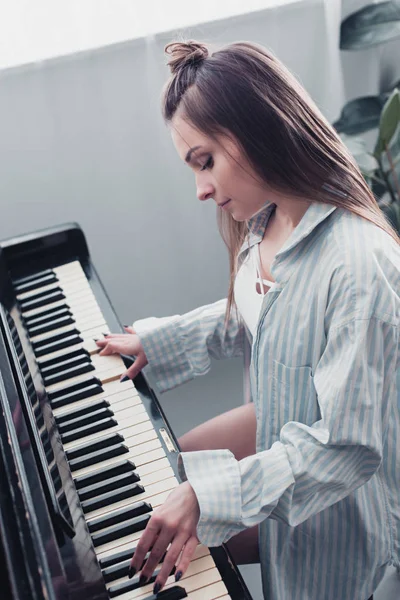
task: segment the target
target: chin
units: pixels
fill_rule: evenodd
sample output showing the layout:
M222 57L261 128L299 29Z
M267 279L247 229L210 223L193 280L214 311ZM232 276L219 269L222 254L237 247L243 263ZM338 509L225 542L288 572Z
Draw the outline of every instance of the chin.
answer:
M235 221L240 222L248 221L252 216L252 214L248 214L243 211L234 211L230 213L232 217Z

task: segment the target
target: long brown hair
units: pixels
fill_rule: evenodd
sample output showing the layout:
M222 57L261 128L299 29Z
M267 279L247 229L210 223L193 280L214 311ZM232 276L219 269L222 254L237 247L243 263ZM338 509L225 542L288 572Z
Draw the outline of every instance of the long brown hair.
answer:
M213 139L228 132L233 135L257 175L271 187L279 191L318 202L325 202L348 210L370 221L385 231L400 244L400 239L383 214L352 156L336 132L292 73L267 49L257 44L246 42L233 43L211 52L206 44L193 41L169 43L164 50L170 57L168 64L172 73L164 88L162 104L163 117L168 124L179 107L179 113L196 128ZM248 232L247 222L236 222L228 212L218 210L218 224L223 239L229 250L230 280L226 317L228 319L234 300L234 280L236 273L238 252Z

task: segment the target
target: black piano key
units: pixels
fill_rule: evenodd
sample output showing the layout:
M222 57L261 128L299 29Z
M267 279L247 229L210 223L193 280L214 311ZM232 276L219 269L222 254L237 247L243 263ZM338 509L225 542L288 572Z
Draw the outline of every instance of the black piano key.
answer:
M138 575L131 579L109 587L108 592L110 598L113 598L143 586L154 582L160 571L160 569L156 569L156 570L146 583L141 585L139 582L141 577ZM178 600L187 597L186 591L180 586L174 586L155 595L146 596L143 600L157 600L161 598L165 600ZM171 571L170 575L174 574L175 570L175 566Z
M53 369L57 369L59 366L75 360L83 360L90 357L89 352L83 348L76 349L78 350L67 351L64 353L55 357L44 360L41 360L38 362L40 370L43 371L48 372Z
M47 374L42 374L43 379L45 386L47 386L64 381L95 370L95 368L91 361L87 361L55 372L51 372Z
M37 324L33 326L27 326L28 333L32 338L38 335L50 332L74 323L75 321L71 315L65 314L56 318L47 320L41 324Z
M35 273L28 276L21 277L16 279L13 279L13 283L14 287L17 287L26 283L55 273L52 269L45 269L43 270Z
M19 305L22 313L54 303L61 300L65 299L65 296L60 287L58 287L53 290L47 292L43 292L36 295L20 302Z
M107 418L100 421L83 426L61 435L61 437L63 444L66 444L99 432L109 429L119 424L117 422L114 418Z
M72 460L86 454L90 454L96 451L106 447L113 446L124 441L124 437L118 433L112 433L90 442L87 442L79 445L72 449L66 451L66 453L68 460Z
M92 540L95 548L111 541L116 540L136 532L144 530L150 519L150 514L145 514L110 527L107 530L92 534Z
M88 404L85 406L78 409L69 411L55 418L57 424L60 425L66 422L76 418L82 417L91 413L97 412L99 410L104 408L108 408L110 405L108 401L104 399Z
M14 284L14 289L17 295L35 289L46 286L50 284L58 281L58 279L54 272L50 272L40 277L37 277L28 281L23 282L17 285Z
M96 411L92 411L87 414L84 414L80 416L75 416L75 417L58 424L58 428L61 434L63 434L83 426L100 421L106 418L111 417L114 415L113 411L107 407L103 407Z
M136 547L127 551L117 553L109 556L104 559L99 559L100 566L103 568L102 561L107 561L111 566L102 569L103 578L106 583L110 583L110 582L125 576L128 576L130 563L136 548ZM150 555L148 551L139 570L141 570ZM165 552L159 561L159 564L163 563L166 555Z
M157 570L148 580L145 584L140 584L139 582L140 578L139 575L118 584L113 585L108 588L108 593L110 598L117 597L125 593L136 589L143 586L141 585L147 585L154 582L157 576L158 572ZM154 598L158 598L155 595Z
M76 345L83 342L83 338L81 338L79 334L72 332L66 337L60 340L53 341L43 345L41 344L37 346L37 349L34 348L35 355L38 357L53 353L68 347Z
M125 460L113 465L90 474L84 475L77 477L74 481L75 485L78 490L102 481L105 479L119 475L123 473L134 471L136 467L132 461L128 460Z
M103 571L113 566L123 562L131 559L135 551L136 546L134 546L128 550L120 551L115 553L99 559L99 565Z
M188 597L186 591L183 587L179 586L174 586L160 592L156 595L153 594L141 600L180 600Z
M54 307L45 307L40 311L33 315L29 316L24 316L24 321L26 326L37 323L45 321L54 317L60 314L65 314L65 310L70 312L70 306L65 302L65 303L58 305Z
M103 494L93 499L88 500L81 503L84 514L104 507L127 498L133 497L145 491L143 486L139 484L133 484L120 489Z
M63 340L71 335L80 335L80 331L75 328L72 328L62 332L56 333L52 333L47 336L43 337L40 341L36 341L32 340L32 346L35 352L39 348L46 345Z
M107 479L103 481L81 489L78 493L80 500L83 501L113 490L123 487L129 484L138 482L140 479L139 475L133 471Z
M152 508L151 504L144 501L139 501L128 507L125 507L102 516L88 521L87 523L90 533L92 533L105 528L135 517L151 512Z
M72 316L72 312L67 305L58 307L54 307L38 314L33 316L27 317L24 319L27 330L38 325L42 325L48 322L50 322L63 316Z
M116 445L108 447L81 457L71 460L69 464L71 471L76 471L80 469L114 457L129 452L129 448L122 444L116 444Z
M52 391L49 395L50 402L53 408L54 409L70 404L79 400L94 396L104 391L101 385L97 382L90 379L86 384L75 390L64 389L64 393L61 395L54 396Z
M76 355L66 358L62 355L57 356L58 360L54 363L52 360L40 361L39 366L41 372L43 376L56 373L61 370L70 368L74 366L77 366L83 363L91 361L90 357L86 351L80 351L85 349L81 349L72 352Z
M78 355L68 359L67 360L63 359L53 364L49 364L39 363L39 368L43 377L56 374L61 371L82 365L87 363L91 363L90 357L83 354L84 353L79 353ZM48 361L44 361L47 363Z
M48 392L48 395L51 400L58 398L62 396L66 393L71 393L75 391L79 391L84 388L88 385L97 385L101 386L101 382L98 378L94 377L90 377L81 381L61 387L59 389Z
M109 567L103 570L102 573L105 583L109 583L118 579L128 576L130 564L131 560L129 559ZM132 552L129 557L132 558Z

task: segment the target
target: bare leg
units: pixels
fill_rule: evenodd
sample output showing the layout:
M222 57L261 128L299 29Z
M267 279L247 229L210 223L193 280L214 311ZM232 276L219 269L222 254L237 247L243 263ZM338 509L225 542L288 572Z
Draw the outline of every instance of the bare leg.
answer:
M218 449L228 449L234 454L235 458L239 460L256 452L256 419L254 405L250 403L239 407L218 416L184 434L178 441L182 451L192 451ZM258 527L256 526L243 531L232 538L226 544L236 564L250 564L259 562Z

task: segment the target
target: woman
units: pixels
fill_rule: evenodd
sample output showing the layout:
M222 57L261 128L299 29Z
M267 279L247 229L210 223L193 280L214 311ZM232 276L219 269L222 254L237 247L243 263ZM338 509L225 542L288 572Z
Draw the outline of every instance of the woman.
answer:
M153 514L131 562L131 575L139 569L148 550L153 548L141 574L145 582L171 542L154 590L160 591L175 563L177 581L185 572L198 540L210 547L227 541L237 563L261 561L264 595L270 600L367 600L382 579L386 565L400 563L399 383L400 261L399 238L386 221L352 157L328 122L290 72L268 50L251 43L234 43L212 53L202 43L169 43L171 76L164 91L163 112L179 156L194 172L199 199L216 201L221 232L229 250L231 275L228 298L181 316L139 321L123 335L111 335L98 342L102 355L120 352L138 357L126 375L133 378L148 362L162 392L209 371L210 359L242 355L247 337L252 345L250 370L252 401L195 429L181 439L180 467L185 480Z

